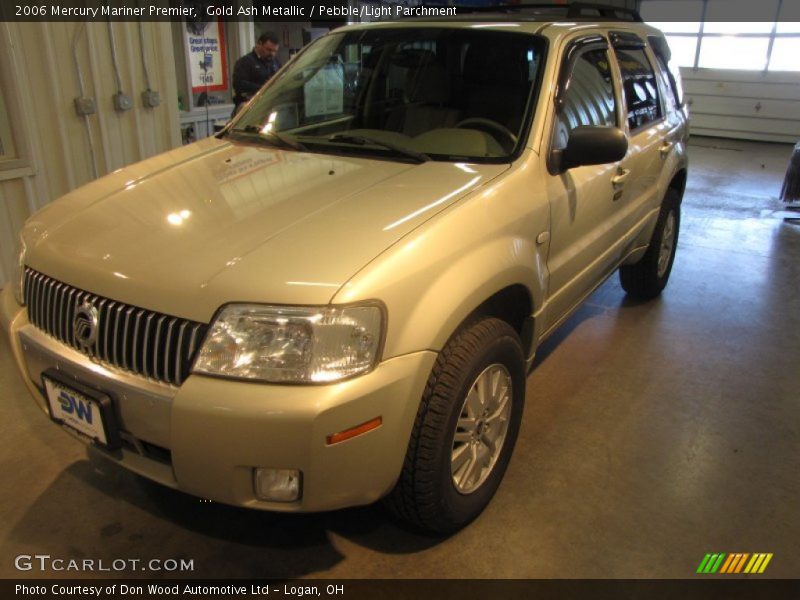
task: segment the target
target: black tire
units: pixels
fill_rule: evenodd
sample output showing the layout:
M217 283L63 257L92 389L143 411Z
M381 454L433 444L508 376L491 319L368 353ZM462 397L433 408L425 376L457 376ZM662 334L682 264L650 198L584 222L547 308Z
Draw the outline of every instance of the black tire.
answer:
M620 282L626 293L636 298L647 300L657 297L666 286L670 275L677 247L680 224L680 193L676 190L670 189L665 196L649 246L645 254L639 262L629 265L622 265L619 270ZM672 238L670 255L664 269L659 272L659 260L670 220L672 220L674 233Z
M423 530L439 533L451 533L465 526L480 514L492 498L502 479L510 459L519 429L525 396L525 365L522 347L518 334L506 323L496 318L485 318L460 330L446 345L438 357L427 383L416 417L402 471L395 488L385 500L386 505L399 518ZM507 370L502 375L504 382L511 381L510 405L504 437L492 466L487 466L479 472L487 474L475 490L465 494L458 491L451 472L451 460L456 428L469 391L480 375L490 368L500 373L503 367Z

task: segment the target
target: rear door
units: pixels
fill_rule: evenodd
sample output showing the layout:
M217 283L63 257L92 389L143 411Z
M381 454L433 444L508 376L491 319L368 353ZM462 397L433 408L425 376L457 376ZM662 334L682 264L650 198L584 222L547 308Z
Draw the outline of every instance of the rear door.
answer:
M654 223L654 216L662 201L660 186L665 159L673 149L674 142L669 134L671 127L665 116L666 112L655 68L655 57L642 38L629 32L621 33L612 32L610 37L620 74L629 140L629 162L626 168L630 171L626 185L626 195L622 207L627 231L625 237L632 242L644 228Z

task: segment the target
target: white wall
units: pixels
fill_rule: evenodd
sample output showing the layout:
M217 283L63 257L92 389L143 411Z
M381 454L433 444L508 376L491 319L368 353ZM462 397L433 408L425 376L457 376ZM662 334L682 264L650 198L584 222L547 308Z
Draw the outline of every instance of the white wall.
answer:
M741 139L794 143L800 140L800 73L726 70L720 69L694 69L681 67L681 73L684 84L684 97L689 105L692 134Z
M141 56L138 22L113 23L123 90L133 97L134 109L121 113L114 111L112 99L117 87L112 64L108 26L105 22L87 23L78 40L77 48L87 94L95 99L98 112L88 117L95 154L93 166L83 117L77 116L73 103L79 88L72 52L74 37L81 23L0 23L0 81L14 131L14 140L20 159L8 170L0 161L0 286L4 285L12 271L17 234L22 223L35 209L98 176L180 145L175 68L169 23L143 23L145 40L144 47L152 88L160 92L162 105L153 109L143 107L140 95L146 88Z

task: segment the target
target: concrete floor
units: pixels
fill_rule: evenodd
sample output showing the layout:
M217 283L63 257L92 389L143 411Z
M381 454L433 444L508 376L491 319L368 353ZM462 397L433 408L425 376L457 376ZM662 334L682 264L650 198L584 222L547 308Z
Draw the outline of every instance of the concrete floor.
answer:
M800 565L800 227L782 223L777 195L792 147L697 138L691 144L692 161L677 257L669 286L660 300L643 304L628 302L614 276L542 350L528 381L528 401L518 445L503 485L485 513L467 529L449 538L431 538L409 532L393 522L379 505L318 515L290 516L259 513L211 504L156 486L112 465L88 460L82 447L47 421L28 397L12 364L6 342L0 342L0 440L0 473L0 577L24 576L12 567L15 555L40 553L69 558L194 558L194 577L365 577L678 578L691 576L706 552L774 552L765 577L799 577Z

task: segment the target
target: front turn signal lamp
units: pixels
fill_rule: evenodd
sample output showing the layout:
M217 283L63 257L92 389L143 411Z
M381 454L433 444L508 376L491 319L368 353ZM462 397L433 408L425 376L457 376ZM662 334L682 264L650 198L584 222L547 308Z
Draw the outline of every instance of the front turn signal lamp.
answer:
M376 418L356 426L343 431L331 434L325 437L327 445L333 445L353 438L378 428L382 425L382 417L376 417Z

